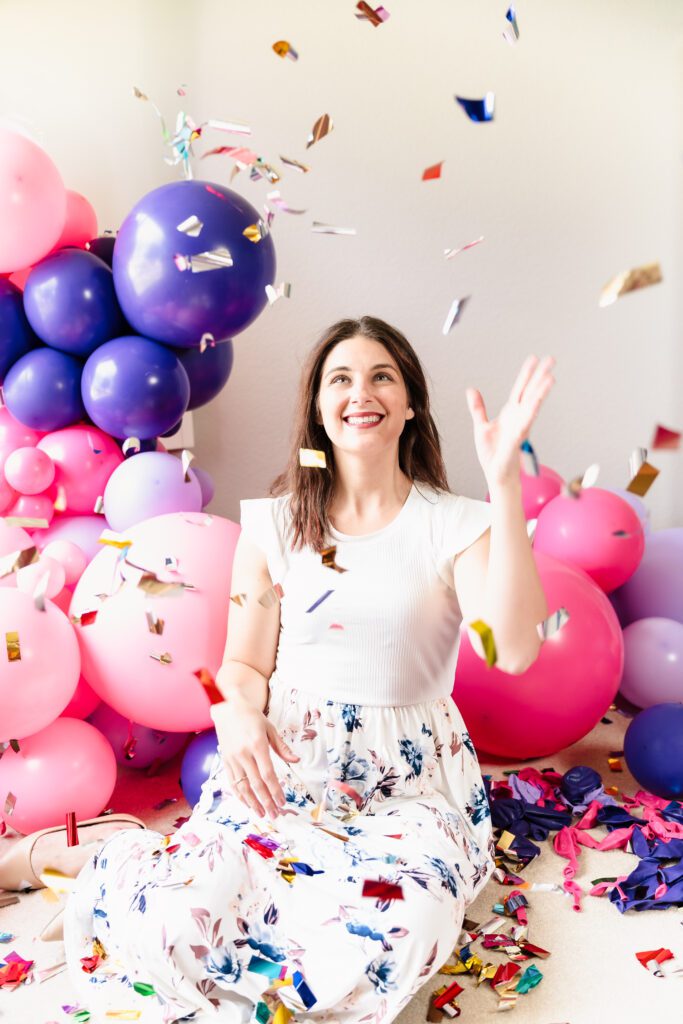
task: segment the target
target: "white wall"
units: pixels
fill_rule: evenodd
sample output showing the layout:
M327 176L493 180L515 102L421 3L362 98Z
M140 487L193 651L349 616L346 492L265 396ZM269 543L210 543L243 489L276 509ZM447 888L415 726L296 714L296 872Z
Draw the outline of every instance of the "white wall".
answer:
M150 107L131 97L135 84L159 104L170 124L182 103L197 122L212 117L248 121L255 131L248 145L278 166L281 153L312 165L307 176L284 168L280 191L291 205L309 210L300 218L279 213L272 228L278 259L277 279L292 282L292 298L267 309L236 341L236 368L223 394L195 415L197 461L214 475L218 491L211 509L236 519L239 497L263 495L284 459L298 373L303 356L322 330L339 317L373 313L397 324L415 344L433 383L432 395L452 488L477 497L484 493L464 399L465 384L479 386L492 412L502 402L519 363L529 350L556 355L558 383L531 437L541 460L572 477L597 460L605 485L625 486L631 449L649 444L656 422L683 430L680 279L683 5L677 0L519 0L520 42L512 48L501 37L507 4L468 0L386 0L392 18L377 29L354 18L355 0L59 0L3 0L0 4L0 114L18 116L58 163L66 183L91 198L103 227L115 228L141 194L180 175L163 163L159 129ZM683 455L656 451L650 458L663 472L647 497L656 527L683 522ZM661 260L665 282L599 310L596 300L604 283L624 268ZM452 95L479 96L496 91L496 120L483 126L468 122ZM215 157L195 163L196 175L228 184L230 161ZM453 297L472 295L460 324L444 339L440 330ZM334 132L307 152L304 144L314 121L325 111L334 118ZM270 186L240 174L233 187L260 208ZM356 238L313 235L312 219L357 228ZM270 45L281 38L291 41L301 56L297 63L277 58ZM446 263L442 251L481 235L486 242ZM445 160L441 181L421 182L422 170ZM196 153L227 139L205 136ZM181 82L189 86L186 99L175 94Z

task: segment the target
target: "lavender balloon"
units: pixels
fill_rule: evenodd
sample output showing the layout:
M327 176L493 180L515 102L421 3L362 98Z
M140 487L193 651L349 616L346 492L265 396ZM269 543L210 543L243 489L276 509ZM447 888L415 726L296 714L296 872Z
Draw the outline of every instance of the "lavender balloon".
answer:
M136 437L140 439L148 439L162 434L181 418L187 407L190 395L189 379L185 370L177 358L168 348L146 338L130 335L111 340L100 346L89 358L84 367L82 381L82 394L85 407L93 422L103 430L116 438Z
M167 452L148 452L138 454L120 464L109 477L103 496L105 516L112 529L121 532L142 521L162 514L174 512L199 512L202 507L202 489L192 469L188 471L189 480L185 482L182 464L179 458Z
M21 423L34 429L51 432L77 423L84 415L81 388L82 363L72 356L48 347L42 347L26 353L11 368L6 375L3 387L5 404L13 417Z
M8 280L0 279L0 383L2 383L6 373L16 361L31 350L39 345L39 341L33 332L24 312L22 292Z
M215 493L215 487L213 479L209 473L199 467L195 467L194 472L200 485L202 496L202 509L206 508L213 498Z
M645 539L645 548L640 564L629 580L613 593L613 602L623 627L639 619L653 617L665 617L683 623L683 528L673 528L649 533Z
M270 234L254 243L243 232L260 221L258 210L236 193L218 184L201 181L182 181L161 186L143 197L125 218L114 245L113 268L116 291L125 316L138 333L171 345L187 348L198 346L204 333L210 333L218 342L243 330L259 315L266 303L265 285L273 283L275 272L275 251ZM212 254L216 264L211 268L192 259L206 253Z
M213 728L199 734L189 743L182 760L180 778L181 787L188 802L192 808L199 799L203 784L208 778L218 750L216 731Z
M624 670L619 692L636 707L645 708L662 702L683 701L683 624L674 620L658 617L650 617L633 622L624 629Z
M171 759L182 747L188 734L183 732L176 733L157 730L131 722L108 705L102 702L89 717L88 721L100 731L111 743L118 764L138 769L146 768L156 761L165 762Z

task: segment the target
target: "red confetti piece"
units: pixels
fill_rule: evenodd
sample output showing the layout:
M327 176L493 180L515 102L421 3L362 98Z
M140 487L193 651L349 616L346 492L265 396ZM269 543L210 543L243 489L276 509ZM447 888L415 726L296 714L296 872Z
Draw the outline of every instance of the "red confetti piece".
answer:
M654 437L650 447L653 449L677 449L680 447L681 433L677 431L671 430L660 425L657 425Z
M465 990L456 981L447 986L444 992L433 999L432 1005L437 1008L445 1007L445 1004L449 1003Z
M193 673L199 680L203 687L211 705L223 703L225 699L219 690L211 673L205 668L201 668Z
M362 896L364 897L381 899L385 900L404 899L402 886L397 884L381 880L374 881L366 879L363 884Z
M647 968L648 963L654 961L660 964L666 961L674 958L672 951L663 947L656 950L637 952L635 955L643 967Z
M440 162L427 168L423 171L422 178L423 181L434 180L441 178L441 171L444 161L440 161Z
M66 812L66 822L67 846L71 847L79 845L79 840L77 828L76 815L74 811Z
M92 956L81 958L82 971L90 974L94 972L100 964L101 960L100 955L96 954Z

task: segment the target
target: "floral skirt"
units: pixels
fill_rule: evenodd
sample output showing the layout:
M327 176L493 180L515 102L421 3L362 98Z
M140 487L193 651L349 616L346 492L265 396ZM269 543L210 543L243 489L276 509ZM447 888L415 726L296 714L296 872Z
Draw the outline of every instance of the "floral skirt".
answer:
M230 793L219 755L189 820L168 838L152 830L125 830L114 835L82 870L66 910L65 943L70 976L93 1022L113 1020L105 1011L134 1011L127 1019L164 1024L179 1020L285 1024L298 1021L388 1024L448 958L457 942L465 910L486 882L493 867L490 815L476 754L451 697L396 708L344 704L284 686L273 677L268 715L301 760L291 766L271 754L286 797L284 813L273 821L258 818Z

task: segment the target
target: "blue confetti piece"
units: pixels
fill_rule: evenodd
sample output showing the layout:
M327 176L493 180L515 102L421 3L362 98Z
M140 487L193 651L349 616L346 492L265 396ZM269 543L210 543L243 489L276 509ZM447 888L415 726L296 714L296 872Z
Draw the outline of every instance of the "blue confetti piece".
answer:
M334 593L334 590L328 590L315 602L306 610L307 614L313 611L327 599L330 595Z
M494 112L495 96L493 92L489 92L481 99L469 99L455 95L456 102L461 105L470 120L481 123L492 121L494 117Z

